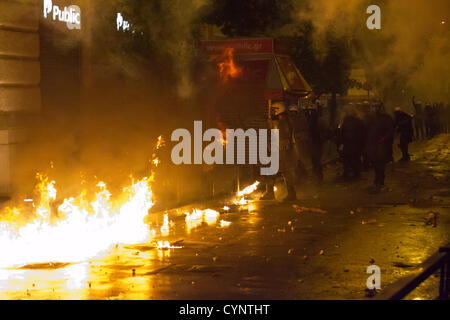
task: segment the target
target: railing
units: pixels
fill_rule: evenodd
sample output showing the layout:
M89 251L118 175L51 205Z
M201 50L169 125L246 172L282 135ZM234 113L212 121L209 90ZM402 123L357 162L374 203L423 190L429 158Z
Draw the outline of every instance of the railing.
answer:
M440 283L438 300L448 300L450 293L450 244L440 248L439 251L434 254L421 264L414 269L411 274L404 278L399 280L382 291L380 295L377 295L375 299L380 300L399 300L404 298L438 270L440 269Z

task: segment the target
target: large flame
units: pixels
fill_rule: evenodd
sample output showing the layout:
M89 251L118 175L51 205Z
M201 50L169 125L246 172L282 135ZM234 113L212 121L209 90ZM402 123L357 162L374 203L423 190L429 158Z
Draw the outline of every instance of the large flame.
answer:
M112 200L105 183L101 182L97 184L98 191L95 195L95 200L90 202L86 201L86 190L77 197L64 199L63 203L56 208L58 218L52 223L52 202L56 197L55 182L42 175L38 175L39 180L40 200L35 210L36 219L19 227L16 222L21 210L16 208L7 210L8 218L0 223L0 267L8 267L31 263L57 262L78 262L92 257L116 244L134 244L149 241L150 235L150 229L144 222L144 218L153 204L150 183L151 179L147 177L132 183L127 187L116 201Z
M235 78L239 76L242 72L242 68L237 66L236 65L234 61L234 48L226 48L223 54L223 61L219 62L218 65L221 79L225 82L229 80L231 78Z
M98 182L94 197L89 198L87 189L83 190L77 197L67 198L57 204L57 193L56 182L51 180L47 175L37 173L38 183L36 189L39 200L26 199L24 203L31 203L31 213L32 219L24 220L28 213L26 208L6 208L4 212L0 212L0 267L11 267L34 263L61 262L77 262L89 259L117 244L134 244L148 242L154 233L144 221L153 204L151 184L154 175L136 181L132 180L130 186L124 188L120 194L113 198L104 182ZM159 137L157 143L156 150L164 145L163 137ZM166 234L168 230L168 222L166 216L162 230ZM157 159L154 153L152 159Z

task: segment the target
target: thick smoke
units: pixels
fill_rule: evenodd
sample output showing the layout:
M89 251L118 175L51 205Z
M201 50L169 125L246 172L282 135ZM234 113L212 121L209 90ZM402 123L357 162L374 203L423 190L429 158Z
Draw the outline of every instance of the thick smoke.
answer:
M48 23L44 37L57 49L58 61L49 61L48 67L41 67L43 96L50 94L52 101L43 98L43 109L28 128L30 139L18 149L14 173L14 197L20 199L31 196L36 172L46 172L55 180L61 197L76 195L85 186L95 186L94 181L104 180L113 192L130 183L130 174L138 178L149 174L150 162L157 137L162 134L167 140L171 131L179 126L175 118L182 119L180 103L192 92L191 67L195 54L197 23L203 9L207 7L209 0L184 1L180 0L148 1L134 0L98 0L90 2L89 7L82 7L83 21L81 32L68 32L63 24ZM131 30L124 32L116 30L116 16L119 11L132 25ZM168 180L175 181L173 170L166 175ZM47 52L43 52L40 62L50 59ZM67 98L80 94L79 101L74 102ZM84 186L79 186L82 180L88 180ZM52 30L56 26L58 33Z
M206 9L209 4L210 0L196 0L187 2L182 0L167 0L165 1L156 1L159 5L151 4L146 4L142 6L140 12L147 24L148 36L158 49L171 63L172 71L176 74L177 80L178 94L184 98L189 97L192 92L191 71L192 62L196 52L195 34L199 25L197 22L202 12Z
M355 66L361 66L366 69L368 80L374 87L382 99L391 104L401 104L408 106L412 94L426 101L450 101L449 83L450 73L448 65L449 57L449 23L447 14L450 10L450 2L446 0L423 1L419 0L404 1L326 0L317 0L305 1L299 0L295 1L297 12L295 16L298 21L312 21L315 31L315 43L318 54L323 51L322 43L327 32L331 32L340 37L346 37L354 46L354 58ZM381 30L368 30L366 26L366 8L374 3L381 8Z

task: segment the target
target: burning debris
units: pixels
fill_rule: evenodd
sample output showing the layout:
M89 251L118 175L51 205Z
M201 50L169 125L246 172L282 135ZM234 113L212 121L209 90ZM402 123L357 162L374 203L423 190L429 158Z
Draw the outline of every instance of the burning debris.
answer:
M253 185L248 186L242 190L237 192L234 202L235 205L246 205L248 204L248 200L246 200L246 196L247 196L255 192L261 182L257 181L252 184Z
M437 221L439 213L432 211L430 211L427 216L426 225L433 225L431 226L436 227L437 225Z
M296 205L293 205L293 207L296 211L298 213L308 212L315 213L325 214L326 212L327 211L317 208L312 208L304 207Z

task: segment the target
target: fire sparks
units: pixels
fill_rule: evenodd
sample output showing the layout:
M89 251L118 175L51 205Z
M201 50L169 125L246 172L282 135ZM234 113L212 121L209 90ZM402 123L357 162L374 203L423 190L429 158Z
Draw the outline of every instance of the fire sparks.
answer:
M156 152L165 146L165 141L163 137L164 136L159 136L157 140L157 142L154 148L154 152L152 155L152 159L149 161L152 163L155 168L159 166L161 162Z
M230 78L234 78L238 77L242 73L242 69L241 67L237 67L234 61L234 48L226 48L223 54L223 61L218 63L219 70L221 79L225 82L229 80Z
M164 136L159 136L157 142L156 146L156 150L159 150L160 148L165 146L165 141L163 137Z

